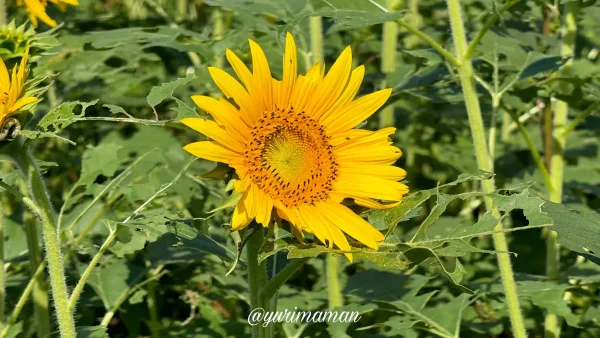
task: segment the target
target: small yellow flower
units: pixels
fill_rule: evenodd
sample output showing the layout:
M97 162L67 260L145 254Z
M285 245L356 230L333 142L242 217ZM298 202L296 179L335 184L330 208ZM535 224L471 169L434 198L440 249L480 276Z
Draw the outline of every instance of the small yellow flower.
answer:
M76 6L80 5L79 4L78 0L18 0L18 5L27 7L27 11L34 26L38 27L38 18L49 26L54 27L57 25L56 21L49 17L47 13L46 14L46 9L48 2L53 3L58 6L61 11L66 11L68 5Z
M27 48L22 58L20 65L13 68L12 75L10 78L8 70L2 59L0 59L0 127L4 124L6 118L16 113L22 108L27 105L39 101L36 97L24 95L24 86L27 78L28 72L26 67L27 63L29 49Z
M408 191L407 186L399 182L407 173L393 164L401 155L401 151L393 146L389 138L396 128L386 128L375 132L354 128L379 109L391 95L391 89L385 89L354 99L364 76L364 65L351 70L352 60L350 47L346 48L326 75L322 65L316 64L304 75L298 75L296 45L289 32L286 38L282 81L273 79L265 54L258 44L250 39L253 67L252 73L232 51L226 50L227 58L243 85L223 70L209 67L209 71L214 81L228 99L232 99L235 105L223 98L217 100L207 96L192 96L195 103L213 117L214 121L201 118L185 118L181 122L212 139L186 145L184 149L197 157L227 164L234 169L239 177L233 187L243 194L234 211L231 223L234 231L245 227L254 219L265 226L269 224L273 210L292 225L292 231L301 241L304 232L312 233L324 244L346 251L351 250L346 234L374 250L385 237L366 221L341 203L344 199L353 199L356 204L376 209L382 209L397 205ZM382 205L381 200L393 202Z

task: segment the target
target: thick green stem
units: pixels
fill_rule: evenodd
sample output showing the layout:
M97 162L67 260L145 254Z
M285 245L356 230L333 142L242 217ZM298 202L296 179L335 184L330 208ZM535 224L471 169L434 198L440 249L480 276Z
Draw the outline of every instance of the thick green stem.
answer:
M552 159L551 160L551 179L554 189L550 196L550 201L557 203L562 203L564 164L564 150L566 146L566 135L565 131L568 121L568 102L557 100L554 113L553 128L553 136L554 142ZM575 49L575 42L577 31L576 18L578 7L576 2L567 2L565 6L564 34L561 52L562 56L569 56L573 54ZM559 247L556 239L558 235L553 231L549 231L546 238L547 246L546 274L549 279L558 281L559 277L560 258ZM550 338L556 338L560 337L561 323L560 319L556 314L547 313L545 320L545 337ZM561 77L565 76L569 76L572 66L572 58L560 70ZM563 94L567 94L570 85L563 81L560 86L559 91Z
M328 284L328 292L329 306L332 307L332 305L341 306L342 292L340 287L339 274L339 257L331 255L328 255L326 259L326 272ZM313 63L319 62L322 66L324 63L324 57L322 25L322 17L310 17L310 29L311 43L312 59Z
M150 281L147 285L147 304L150 316L149 327L153 337L160 337L162 329L162 327L158 317L157 299L156 292L157 294L156 287L157 282L152 278L157 275L158 275L164 266L160 265L159 267L150 271L148 275Z
M50 200L46 190L45 185L34 159L28 149L24 146L21 151L15 158L20 168L25 174L32 197L39 209L42 223L42 230L44 243L46 251L46 258L48 262L48 269L52 291L52 296L60 332L62 338L72 338L76 337L75 324L73 313L68 306L68 294L65 277L61 251Z
M7 9L6 4L6 0L0 0L0 25L5 25L7 24L7 20L6 9Z
M458 71L466 106L478 166L481 170L488 171L492 169L491 160L487 147L483 121L474 81L474 76L471 59L467 57L467 44L462 17L461 5L459 0L447 0L452 33L458 60L460 64ZM516 285L508 251L507 239L502 231L502 225L500 221L495 228L496 232L492 235L497 254L497 258L512 326L512 333L517 338L527 337L516 290ZM483 181L483 192L490 193L495 190L494 179ZM493 207L491 199L485 198L486 205L494 217L500 219L500 212Z
M250 228L253 232L248 239L246 244L248 271L248 278L250 297L250 305L252 310L263 308L266 314L269 310L269 302L265 303L260 295L260 292L263 286L267 284L267 276L266 263L264 260L259 263L259 254L263 243L264 237L262 226L252 222L254 228ZM267 330L263 325L263 321L262 320L252 327L252 338L265 338Z
M0 204L0 332L2 332L4 328L5 310L5 279L4 256L4 213L3 206L4 205Z
M46 337L50 335L50 318L48 305L49 303L48 291L43 274L35 275L38 268L42 263L42 254L38 242L39 237L35 220L28 211L25 215L24 220L27 237L32 278L35 282L32 292L32 297L36 321L36 326L38 337Z
M222 10L216 7L213 11L213 34L214 40L218 41L223 38L224 28L224 19ZM220 55L215 56L214 66L218 68L223 68L224 64L223 56Z
M329 309L332 309L343 306L343 297L341 284L339 272L340 268L340 257L333 255L328 255L326 260L327 278L327 283L328 303Z
M381 72L385 74L392 73L396 70L396 54L398 35L398 25L394 22L385 22L383 25L383 37L381 55ZM379 119L379 128L381 129L387 127L395 126L394 109L394 105L388 105L380 112ZM397 0L387 0L388 9L393 10L398 5L399 1ZM382 87L386 86L385 79L382 83Z
M312 64L319 62L323 66L324 60L323 33L322 21L322 17L318 16L313 16L315 17L310 17L310 39L312 58ZM311 67L307 65L307 69Z
M178 21L184 21L186 18L188 11L188 0L177 0L177 9L176 7L177 13L177 17Z
M265 302L270 302L270 299L274 296L281 286L299 270L308 260L308 258L302 258L300 259L294 259L289 263L278 273L262 288L261 292L261 296Z

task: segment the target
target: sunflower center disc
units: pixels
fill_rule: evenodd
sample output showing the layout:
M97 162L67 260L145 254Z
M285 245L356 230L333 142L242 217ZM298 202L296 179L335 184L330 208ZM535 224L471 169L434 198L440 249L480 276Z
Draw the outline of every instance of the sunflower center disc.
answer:
M249 170L250 176L255 184L274 199L281 201L284 206L293 207L302 204L313 204L319 201L327 199L337 174L337 166L325 131L318 123L301 112L280 109L273 112L265 113L258 123L251 131L252 139L246 151L244 161Z

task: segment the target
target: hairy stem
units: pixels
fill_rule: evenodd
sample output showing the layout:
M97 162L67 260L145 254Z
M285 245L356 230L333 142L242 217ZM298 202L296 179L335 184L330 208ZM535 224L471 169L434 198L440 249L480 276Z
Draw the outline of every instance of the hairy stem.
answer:
M4 254L4 212L2 203L0 206L0 332L2 332L4 328L5 310L5 279Z
M38 242L39 237L36 223L31 214L25 211L24 220L27 237L32 278L35 282L32 292L32 297L36 321L36 326L38 337L45 337L50 335L50 318L48 305L49 301L47 286L43 274L35 275L35 272L42 263L42 254Z
M222 10L216 7L213 11L213 36L216 41L223 39L224 27L224 19ZM220 55L215 56L214 66L218 68L223 68L224 64L223 55Z
M7 24L7 20L6 9L7 9L6 4L6 0L0 0L0 25L5 25Z
M471 60L467 53L467 44L462 17L460 0L447 0L452 33L458 60L461 65L458 69L459 76L465 101L477 162L479 169L486 171L492 171L492 162L487 147L482 115L475 87L473 70ZM513 335L517 338L526 338L526 333L517 294L515 281L510 259L506 237L502 231L502 224L500 220L494 229L499 231L492 235L497 254L497 258L512 326ZM483 181L483 192L490 193L495 190L494 179ZM487 208L495 218L500 219L499 211L493 207L491 199L485 198Z
M248 228L253 232L248 239L246 244L248 271L248 277L250 297L250 305L252 310L258 309L262 308L265 312L269 312L269 302L265 303L260 295L261 288L267 284L267 277L266 262L264 261L259 263L258 258L263 242L264 236L262 227L258 224L253 222L253 228ZM265 338L267 329L263 327L263 323L262 320L252 327L252 338Z
M562 203L564 164L564 150L566 146L566 138L565 129L568 122L568 102L557 100L554 113L553 126L553 137L554 141L553 152L551 162L551 179L554 189L550 195L550 201L557 203ZM569 56L573 54L575 49L575 40L577 32L576 19L578 7L576 2L567 2L565 6L564 34L561 54L565 56ZM559 277L560 258L559 247L556 239L558 235L553 231L549 231L546 238L547 244L546 276L551 280L558 281ZM557 338L560 336L561 324L560 318L556 315L551 313L547 313L545 319L545 337L550 338ZM572 65L572 58L560 69L560 77L569 76ZM564 82L560 85L559 90L562 94L566 94L569 89L569 85Z
M39 210L42 223L42 231L48 265L48 269L52 291L52 296L60 332L62 338L72 338L76 337L75 322L72 310L69 309L68 302L68 294L59 240L52 210L52 206L42 178L34 159L25 145L14 158L26 177L28 185L31 195Z
M396 68L396 54L398 35L398 25L393 22L385 22L383 25L383 37L381 55L381 72L385 74L394 72ZM380 113L379 118L379 129L394 126L395 122L394 115L394 105L390 104L385 107ZM393 10L398 5L399 1L397 0L387 0L388 9ZM386 87L386 81L382 80L382 87Z
M323 36L322 29L323 31L322 22L322 17L318 16L313 16L315 17L310 17L310 41L312 57L312 64L319 62L322 66L324 62ZM306 68L311 68L308 64Z

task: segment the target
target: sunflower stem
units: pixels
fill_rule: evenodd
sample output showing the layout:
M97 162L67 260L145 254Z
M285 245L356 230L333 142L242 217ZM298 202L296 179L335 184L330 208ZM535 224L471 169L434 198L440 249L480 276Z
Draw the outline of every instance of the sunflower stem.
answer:
M322 17L318 16L314 16L310 18L309 26L310 24L310 39L312 58L312 64L319 62L322 66L324 61L324 57L323 36ZM308 65L307 68L311 68Z
M478 168L485 171L492 171L492 162L487 147L482 115L475 87L473 69L471 60L467 52L468 48L461 11L461 5L459 0L447 0L452 34L459 63L458 72L465 102L473 141ZM517 338L526 338L526 333L517 294L516 285L509 255L507 241L500 221L495 228L496 232L492 235L494 243L503 286L512 326L513 335ZM486 207L496 219L500 219L499 210L493 207L491 199L485 198ZM483 192L490 193L495 190L495 184L493 178L483 182Z
M0 0L0 25L6 25L7 23L7 14L6 16L7 9L6 4L6 0Z
M5 280L4 255L4 209L3 211L4 206L0 203L0 333L4 330L5 308Z
M218 41L223 38L224 28L224 19L222 10L218 8L213 8L213 34L214 40ZM214 62L214 66L218 68L224 68L224 60L222 55L217 55Z
M38 242L39 236L35 220L29 212L25 211L24 220L27 238L32 278L35 282L32 292L32 297L35 315L37 333L38 337L45 337L50 335L50 318L48 305L49 299L47 286L43 274L36 275L35 272L42 263L42 254Z
M75 322L72 310L68 308L68 294L59 240L54 220L51 203L42 178L34 158L25 144L18 152L13 154L14 159L27 178L27 183L33 199L39 210L42 223L42 231L45 248L53 300L61 337L64 338L76 338Z
M263 244L264 236L262 226L254 222L253 222L247 231L252 231L246 243L246 249L248 269L248 280L249 286L251 311L259 309L265 310L263 313L268 313L270 305L269 302L264 302L260 294L262 287L267 284L267 274L266 263L264 260L259 263L259 254ZM262 319L252 327L252 338L265 338L266 336L267 328L263 327L263 323Z
M331 308L343 305L342 301L343 301L342 291L340 286L339 273L340 258L338 256L328 255L326 259L325 273L327 277L328 289L328 299L329 307ZM322 66L324 63L324 57L322 25L322 17L310 17L310 28L312 59L313 63L319 62Z
M399 26L394 22L385 22L383 25L383 37L381 55L381 72L385 74L393 73L396 68L396 54ZM379 116L379 128L381 129L387 127L395 126L394 110L394 106L390 104L385 107L381 112ZM399 5L400 1L398 0L387 0L387 5L389 10L392 11ZM384 78L381 85L383 89L386 87L386 82Z
M554 141L553 152L551 160L551 181L554 188L550 195L550 201L556 203L562 203L564 164L564 150L566 146L566 135L565 131L568 121L568 113L569 107L567 101L557 100L554 113L553 128L553 135ZM564 34L561 50L562 56L570 56L574 53L577 30L576 17L578 9L577 2L569 2L565 4ZM557 241L557 235L555 231L549 231L546 240L547 253L546 268L546 274L549 279L554 281L558 281L560 274L560 256L559 247ZM548 312L545 317L545 337L550 338L559 338L561 331L561 319L556 315ZM573 62L571 58L560 70L560 77L569 76ZM563 81L559 87L559 91L564 95L569 91L570 85Z

